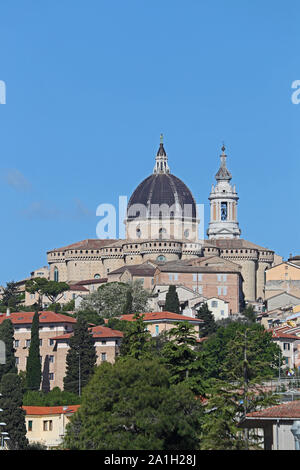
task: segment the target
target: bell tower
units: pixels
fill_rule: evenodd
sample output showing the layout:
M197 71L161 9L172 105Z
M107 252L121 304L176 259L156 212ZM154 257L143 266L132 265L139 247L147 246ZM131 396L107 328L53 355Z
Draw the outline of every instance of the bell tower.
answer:
M223 144L222 149L222 153L220 156L221 162L220 167L215 177L218 184L212 186L211 192L209 197L210 203L210 221L207 233L209 239L228 239L239 238L241 233L237 219L237 205L238 197L235 186L232 186L230 182L233 177L227 168L226 161L225 147Z

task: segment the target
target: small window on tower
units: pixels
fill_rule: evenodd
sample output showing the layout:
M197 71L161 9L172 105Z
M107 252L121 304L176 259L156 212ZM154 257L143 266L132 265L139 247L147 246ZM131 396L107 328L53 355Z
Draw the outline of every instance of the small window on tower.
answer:
M222 221L227 220L227 202L222 202L221 205L221 219Z

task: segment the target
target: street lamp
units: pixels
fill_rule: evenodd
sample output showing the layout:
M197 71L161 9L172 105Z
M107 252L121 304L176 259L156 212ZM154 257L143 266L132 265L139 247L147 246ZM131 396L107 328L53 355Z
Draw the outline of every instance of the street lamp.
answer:
M291 429L292 434L294 435L295 443L295 450L300 450L300 421L298 420L295 420Z

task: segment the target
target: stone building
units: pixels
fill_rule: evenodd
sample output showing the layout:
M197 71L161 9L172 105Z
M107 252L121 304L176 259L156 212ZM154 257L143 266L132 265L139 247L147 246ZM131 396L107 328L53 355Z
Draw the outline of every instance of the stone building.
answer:
M272 266L279 263L281 259L271 250L240 238L241 232L238 221L237 210L238 195L235 186L231 185L232 176L226 165L225 146L222 147L221 164L216 176L217 184L213 186L209 197L211 210L208 231L208 240L199 240L198 234L199 220L196 202L190 190L181 180L171 173L162 139L156 156L153 173L141 182L134 191L128 203L126 221L126 239L88 239L60 248L53 249L47 252L50 271L50 279L69 282L75 284L83 279L106 278L110 274L131 265L140 265L146 262L159 263L212 256L218 256L234 263L240 267L243 280L243 289L245 300L253 302L260 298L264 300L265 271Z

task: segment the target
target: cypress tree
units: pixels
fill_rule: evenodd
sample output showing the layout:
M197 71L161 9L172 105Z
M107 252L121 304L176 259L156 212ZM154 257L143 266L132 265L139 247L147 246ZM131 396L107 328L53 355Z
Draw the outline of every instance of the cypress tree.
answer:
M199 309L196 316L199 319L203 320L203 322L199 327L199 333L200 337L206 337L210 335L215 332L217 328L215 322L214 317L208 307L207 303L204 303Z
M17 373L14 344L14 328L12 323L10 319L5 319L0 326L0 338L5 344L5 364L0 364L0 382L3 375L9 373Z
M31 332L31 339L28 358L26 368L26 382L28 390L39 390L41 381L41 367L39 345L39 318L38 311L35 311L32 323Z
M0 391L2 395L0 398L0 408L4 410L1 413L1 421L7 425L1 427L3 432L7 432L10 439L6 442L10 450L22 450L26 449L28 442L26 435L25 412L22 408L22 390L20 377L17 374L9 373L3 376L0 385Z
M178 295L176 291L176 286L174 285L170 285L168 291L166 295L165 307L165 311L167 311L180 314L180 305Z
M82 314L77 318L77 322L74 327L74 334L71 336L69 344L70 347L67 354L66 361L66 375L64 378L64 390L72 392L81 395L81 388L86 385L93 374L96 361L96 351L92 335L89 331L88 325Z
M49 369L49 363L50 365L49 357L47 354L45 357L43 370L42 377L42 384L41 388L44 393L46 393L50 392L50 388Z
M123 315L128 314L132 314L133 312L133 304L132 306L133 299L132 294L130 290L128 290L126 294L126 301L123 308Z

